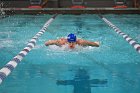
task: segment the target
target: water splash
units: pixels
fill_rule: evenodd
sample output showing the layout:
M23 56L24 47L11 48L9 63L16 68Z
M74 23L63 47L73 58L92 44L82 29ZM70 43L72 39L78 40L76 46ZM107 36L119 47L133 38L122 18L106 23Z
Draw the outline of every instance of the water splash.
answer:
M93 47L89 46L85 47L78 45L76 45L74 49L70 49L68 45L68 44L64 45L63 45L60 47L56 45L51 45L48 47L50 50L57 51L65 51L70 52L75 51L76 52L81 51L85 51L94 49L96 47Z
M2 3L4 2L0 3L0 16L2 15L6 15L5 14L3 7L4 3Z

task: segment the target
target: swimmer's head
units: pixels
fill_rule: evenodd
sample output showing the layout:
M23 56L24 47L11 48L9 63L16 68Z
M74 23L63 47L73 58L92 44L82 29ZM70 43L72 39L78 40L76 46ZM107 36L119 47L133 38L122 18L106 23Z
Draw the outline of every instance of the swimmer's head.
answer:
M71 35L70 33L67 37L67 41L70 43L76 42L76 35L75 35L71 33Z

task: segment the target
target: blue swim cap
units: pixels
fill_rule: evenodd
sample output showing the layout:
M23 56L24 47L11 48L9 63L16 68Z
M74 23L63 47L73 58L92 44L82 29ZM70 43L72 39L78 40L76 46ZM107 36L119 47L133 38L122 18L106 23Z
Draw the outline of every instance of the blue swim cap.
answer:
M67 37L67 41L70 42L76 42L76 36L75 35L71 33L71 35L70 33Z

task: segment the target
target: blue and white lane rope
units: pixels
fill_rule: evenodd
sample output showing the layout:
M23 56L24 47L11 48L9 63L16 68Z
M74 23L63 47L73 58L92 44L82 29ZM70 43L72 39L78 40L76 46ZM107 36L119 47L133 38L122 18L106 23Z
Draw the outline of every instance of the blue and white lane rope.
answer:
M117 27L105 18L103 16L99 15L103 21L105 21L109 26L113 28L115 32L123 37L128 43L134 47L134 50L135 48L137 52L140 53L140 44L138 43L126 34L124 33Z
M18 64L19 63L20 63L23 58L27 55L30 50L31 52L31 50L35 45L38 38L43 34L45 33L43 32L45 32L47 28L54 19L56 18L57 14L55 15L47 21L41 30L34 36L23 50L18 53L20 54L17 55L3 67L0 71L0 85L4 79L14 70L12 69L15 69Z

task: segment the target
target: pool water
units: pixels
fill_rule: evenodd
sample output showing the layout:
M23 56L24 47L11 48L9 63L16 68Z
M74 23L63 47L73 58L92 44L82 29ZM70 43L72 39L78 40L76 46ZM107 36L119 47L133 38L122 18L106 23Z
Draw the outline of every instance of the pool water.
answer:
M140 54L131 46L120 36L118 34L96 15L82 14L84 15L58 15L54 21L50 25L44 34L39 38L35 47L22 61L17 67L4 81L0 87L0 93L41 93L39 92L48 93L133 93L140 93L140 67ZM40 30L47 20L53 16L51 15L14 15L9 17L1 19L0 22L0 68L1 68L22 50L27 44L30 39ZM130 15L117 15L111 14L109 15L104 15L106 18L139 43L140 43L140 16L136 14ZM80 38L92 41L100 41L100 47L77 47L77 49L73 50L66 49L55 46L51 46L47 47L44 45L45 41L52 39L57 39L61 37L66 37L70 33L75 33L79 39ZM95 84L95 86L91 84L93 79L107 80L107 83L103 84ZM85 88L92 91L79 91ZM84 81L86 76L90 77ZM58 81L63 81L63 85L62 82L58 83Z

